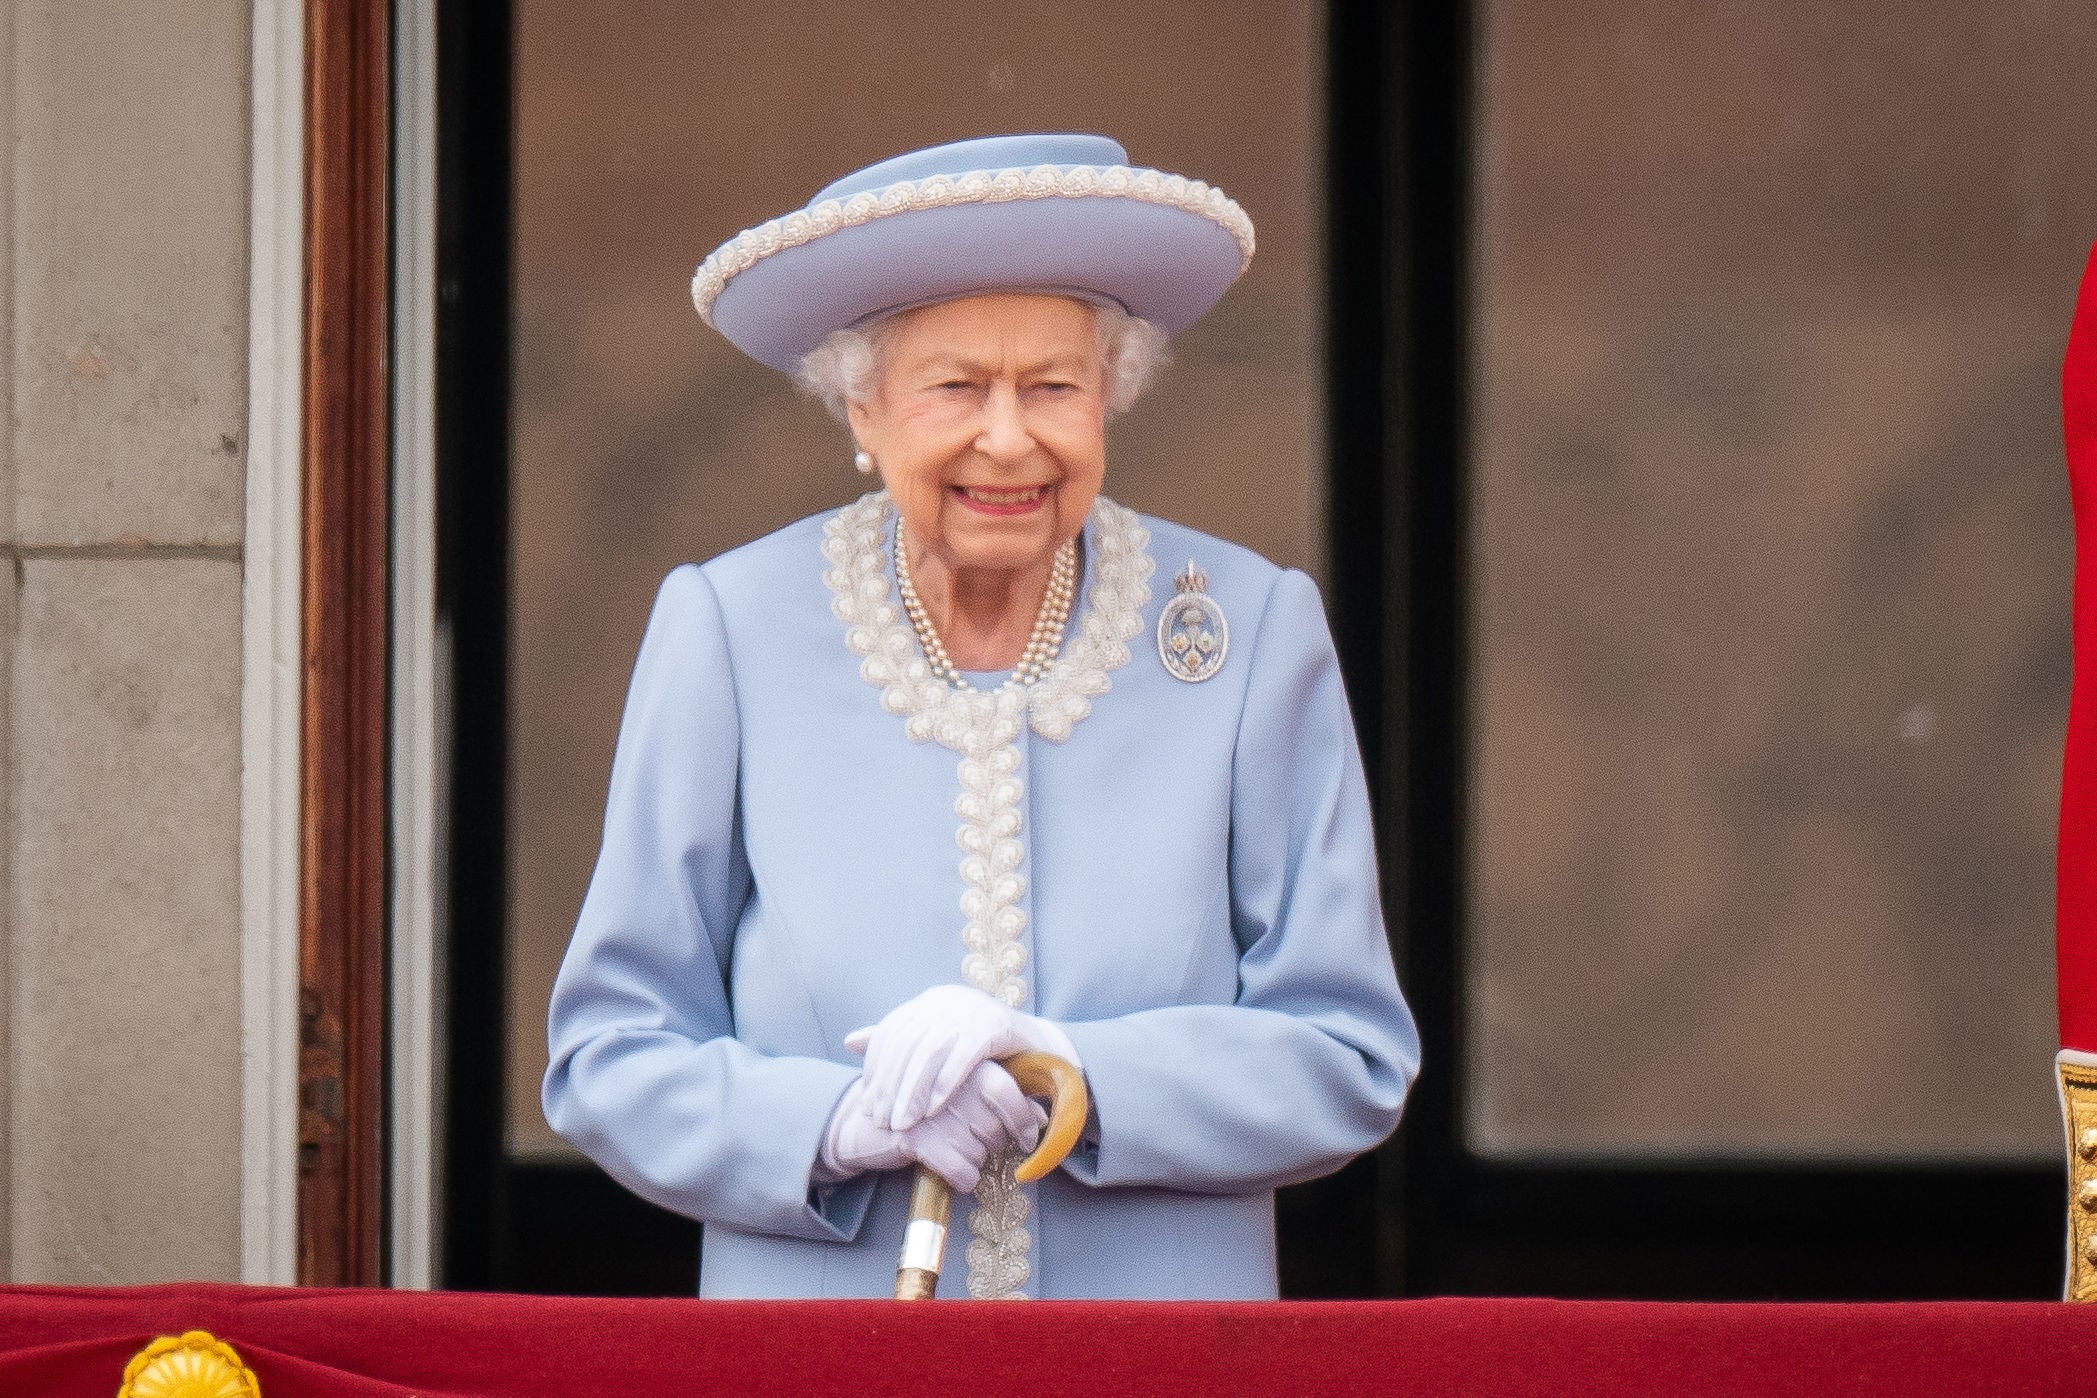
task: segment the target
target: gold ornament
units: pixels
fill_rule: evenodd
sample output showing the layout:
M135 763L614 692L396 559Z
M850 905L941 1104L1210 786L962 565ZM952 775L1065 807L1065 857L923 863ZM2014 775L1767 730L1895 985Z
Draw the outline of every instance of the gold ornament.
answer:
M2064 1299L2084 1302L2097 1301L2097 1068L2080 1062L2060 1061L2057 1065L2062 1103L2068 1131L2069 1153L2068 1265Z
M260 1382L231 1346L202 1330L192 1330L178 1337L159 1337L142 1349L128 1362L117 1398L261 1398Z

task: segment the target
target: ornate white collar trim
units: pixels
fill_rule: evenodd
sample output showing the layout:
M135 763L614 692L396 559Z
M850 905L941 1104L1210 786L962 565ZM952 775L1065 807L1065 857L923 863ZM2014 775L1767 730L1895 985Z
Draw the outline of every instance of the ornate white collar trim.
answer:
M1089 582L1080 623L1049 672L1030 688L958 691L934 676L895 597L887 573L886 537L892 506L886 491L875 491L839 511L824 527L825 581L834 594L833 610L846 625L845 643L862 660L860 676L881 692L883 707L904 719L912 741L934 741L966 756L985 757L990 749L1017 739L1020 713L1041 738L1063 743L1091 709L1091 701L1110 690L1109 674L1130 662L1128 642L1142 631L1141 613L1150 598L1149 579L1156 566L1147 551L1148 532L1133 512L1103 497L1096 499L1092 516L1095 556L1088 561Z

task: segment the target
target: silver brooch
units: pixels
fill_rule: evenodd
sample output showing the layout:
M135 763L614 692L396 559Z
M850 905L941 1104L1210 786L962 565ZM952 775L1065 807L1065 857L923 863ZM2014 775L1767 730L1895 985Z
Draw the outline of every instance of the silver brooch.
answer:
M1207 591L1207 574L1191 560L1175 580L1177 594L1165 604L1159 619L1157 637L1160 659L1169 673L1183 681L1196 684L1213 677L1222 668L1230 636L1223 611Z

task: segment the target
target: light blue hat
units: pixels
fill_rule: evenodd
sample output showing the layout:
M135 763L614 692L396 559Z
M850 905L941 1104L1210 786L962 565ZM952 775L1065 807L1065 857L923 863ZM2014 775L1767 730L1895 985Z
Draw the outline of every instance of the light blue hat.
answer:
M1252 222L1233 199L1201 182L1129 165L1123 147L1106 137L1078 134L1035 134L965 140L898 156L846 176L820 191L805 208L744 232L720 247L698 267L691 289L699 314L745 353L788 373L830 333L892 311L971 294L1002 290L1046 291L1113 303L1175 335L1206 313L1245 269L1255 251Z

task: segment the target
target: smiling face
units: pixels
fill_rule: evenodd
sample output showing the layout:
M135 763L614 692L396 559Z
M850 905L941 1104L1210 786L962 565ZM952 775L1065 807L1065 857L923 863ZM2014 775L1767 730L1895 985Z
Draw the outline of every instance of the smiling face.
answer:
M1047 565L1055 549L1080 531L1102 483L1105 465L1103 366L1095 313L1090 306L1068 298L1041 294L998 294L963 298L907 312L887 332L868 398L849 404L850 423L861 448L873 456L911 538L952 570L1022 571Z

